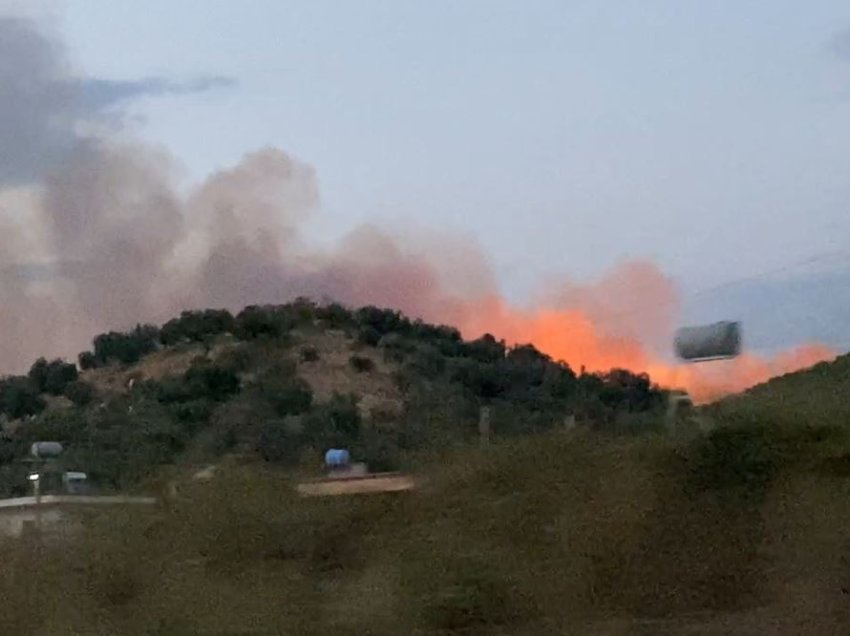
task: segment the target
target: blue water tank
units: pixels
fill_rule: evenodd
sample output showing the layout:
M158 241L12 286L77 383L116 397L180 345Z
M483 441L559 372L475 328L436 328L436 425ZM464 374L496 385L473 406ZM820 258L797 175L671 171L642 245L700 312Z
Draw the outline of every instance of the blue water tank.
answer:
M325 464L329 467L338 467L347 466L350 462L350 455L348 449L329 449L325 454Z

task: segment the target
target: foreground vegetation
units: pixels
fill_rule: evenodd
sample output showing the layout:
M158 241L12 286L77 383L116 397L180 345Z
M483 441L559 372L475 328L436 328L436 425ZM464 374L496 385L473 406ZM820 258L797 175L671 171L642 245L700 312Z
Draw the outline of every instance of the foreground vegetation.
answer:
M264 464L228 462L211 482L187 482L176 499L154 512L134 517L125 512L90 520L86 534L69 547L7 542L0 549L7 564L0 581L5 610L0 617L0 632L22 634L217 634L486 634L843 633L850 624L846 591L850 585L846 524L850 516L850 479L833 467L850 449L846 435L803 427L773 432L729 428L684 442L657 436L616 436L590 431L555 431L499 443L484 451L470 448L417 459L420 489L406 494L299 500L293 493L294 473Z
M300 302L283 308L252 308L235 317L219 312L188 314L161 329L143 328L97 341L77 379L59 364L39 363L26 385L51 375L90 386L92 399L76 405L39 390L42 411L9 427L7 471L26 442L36 437L62 439L76 460L87 460L105 484L147 486L170 480L179 484L178 495L151 512L115 511L86 520L86 532L70 544L11 539L2 544L0 633L40 636L81 635L462 634L845 634L850 627L850 409L843 397L850 388L850 357L791 375L700 410L701 421L714 423L711 431L660 432L662 393L643 377L623 372L581 377L528 347L507 348L492 337L464 343L453 329L411 323L393 312L368 308L358 312ZM413 492L355 497L299 499L293 484L318 466L322 447L345 442L376 465L409 469L420 486ZM494 407L494 439L484 450L475 443L479 405ZM211 481L190 479L195 466L211 460L219 467ZM578 416L575 430L563 427L565 414Z

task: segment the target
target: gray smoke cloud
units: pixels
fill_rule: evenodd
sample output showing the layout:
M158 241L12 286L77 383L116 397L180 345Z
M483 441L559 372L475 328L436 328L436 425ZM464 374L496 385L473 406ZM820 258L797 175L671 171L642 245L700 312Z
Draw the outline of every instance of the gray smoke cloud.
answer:
M37 355L74 355L97 331L157 317L168 308L159 297L169 258L186 234L183 203L176 195L170 172L170 159L141 145L119 145L85 132L107 121L112 127L121 118L121 106L133 98L195 92L231 85L233 81L220 77L199 77L183 83L157 78L123 81L81 77L73 72L61 44L35 21L19 17L0 17L0 300L0 371L20 370Z
M389 305L423 317L445 316L453 312L453 290L464 295L493 292L494 282L482 254L469 240L418 232L419 240L406 243L385 230L366 225L351 232L337 248L323 253L303 243L298 228L319 206L318 182L311 167L272 147L251 153L234 167L212 175L187 194L176 187L170 156L140 143L119 142L91 132L100 121L122 115L122 106L137 97L192 92L230 85L228 78L212 77L177 83L155 78L128 82L76 77L59 44L30 20L0 17L0 334L0 371L22 371L39 355L71 357L88 346L92 336L108 329L128 329L138 322L166 320L185 308L222 307L237 310L248 304L284 302L301 295L350 303Z
M122 82L76 78L65 60L61 47L28 20L0 20L0 232L0 371L23 371L38 355L73 357L100 331L129 329L138 322L162 322L185 309L211 307L238 310L248 304L279 303L303 296L355 305L372 304L395 307L410 315L467 328L473 338L484 329L502 330L517 339L526 337L524 327L538 324L501 300L486 256L470 237L416 227L396 228L368 224L354 229L333 249L319 250L305 242L299 229L319 207L319 187L313 168L271 147L248 154L235 167L213 174L188 192L176 187L170 156L143 144L118 141L90 131L110 128L85 125L104 117L122 116L122 105L134 97L199 90L226 85L229 80L212 77L180 85L157 79ZM600 289L564 285L549 295L548 307L576 309L623 333L618 320L605 320L612 309L600 300L604 295L623 297L616 309L633 312L654 290L667 294L669 282L651 267L630 267L601 282ZM645 291L641 296L632 292L638 285Z
M46 34L31 20L14 17L0 17L0 185L24 184L39 180L44 174L68 161L70 156L88 143L88 139L80 130L83 124L101 121L106 111L130 99L148 95L157 96L195 92L232 85L234 81L221 77L201 77L182 83L153 78L134 81L121 81L78 77L73 74L60 44Z

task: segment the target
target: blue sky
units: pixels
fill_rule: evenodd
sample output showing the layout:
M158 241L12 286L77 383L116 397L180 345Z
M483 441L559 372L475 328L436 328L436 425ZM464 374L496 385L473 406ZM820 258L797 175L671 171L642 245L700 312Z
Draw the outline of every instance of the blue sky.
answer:
M55 28L62 34L75 70L101 79L128 80L157 76L178 82L200 76L233 78L235 84L191 95L151 96L134 102L135 133L169 148L185 166L187 182L234 163L248 150L276 145L317 168L323 208L312 227L313 236L330 241L364 219L409 219L473 234L489 254L504 289L521 298L546 274L592 278L624 258L651 257L688 292L780 267L845 245L850 226L850 4L838 0L810 3L764 0L745 3L540 1L285 1L147 0L143 3L67 0L51 6Z

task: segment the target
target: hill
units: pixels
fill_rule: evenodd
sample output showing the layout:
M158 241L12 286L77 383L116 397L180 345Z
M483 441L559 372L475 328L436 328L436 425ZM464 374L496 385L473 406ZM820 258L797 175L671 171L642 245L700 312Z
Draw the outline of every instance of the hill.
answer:
M645 376L618 369L606 374L576 374L567 364L552 360L529 345L509 347L491 335L465 342L456 329L413 321L393 310L368 307L352 310L337 304L319 305L301 298L285 306L248 307L235 316L224 310L189 311L161 326L140 325L128 333L109 332L95 337L92 350L79 354L79 367L63 361L36 360L28 375L0 380L0 406L6 435L0 443L0 492L19 495L27 486L20 462L34 440L58 440L68 447L64 459L69 469L86 471L102 489L134 489L165 466L177 463L211 463L231 454L292 467L312 460L329 446L344 445L375 470L400 468L411 453L440 451L476 438L480 406L491 407L493 437L510 436L562 426L569 415L607 429L647 426L649 416L664 407L664 393Z

